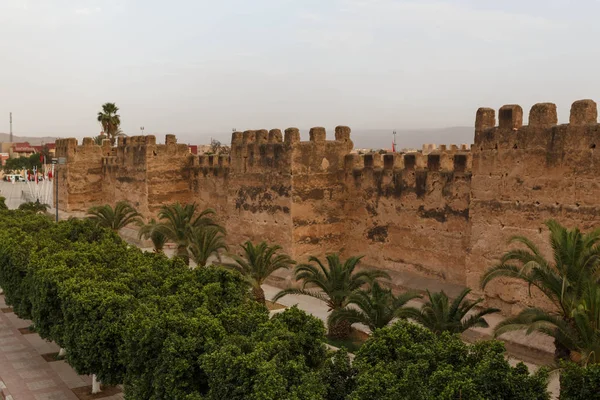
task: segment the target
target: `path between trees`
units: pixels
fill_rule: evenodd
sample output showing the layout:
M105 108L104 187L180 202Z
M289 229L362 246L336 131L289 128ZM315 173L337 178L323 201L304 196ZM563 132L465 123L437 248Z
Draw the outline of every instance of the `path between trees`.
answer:
M92 381L91 376L79 376L64 360L48 362L43 358L42 354L56 353L60 349L56 344L44 340L36 333L23 334L18 330L31 326L31 321L19 319L15 313L0 311L0 392L4 399L21 400L77 400L78 398L71 389L90 386ZM120 393L115 395L101 398L105 400L122 400L124 394ZM7 311L4 296L0 294L0 309Z

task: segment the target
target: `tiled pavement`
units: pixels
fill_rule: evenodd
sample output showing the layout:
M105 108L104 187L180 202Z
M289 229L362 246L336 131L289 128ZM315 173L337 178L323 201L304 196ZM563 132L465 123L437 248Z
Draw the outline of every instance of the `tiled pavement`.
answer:
M30 326L32 322L19 319L14 313L4 313L0 312L0 392L6 399L19 400L77 400L77 396L70 389L91 385L91 377L78 375L65 361L46 362L41 356L43 354L57 352L60 348L55 344L41 339L39 335L34 333L24 335L20 333L18 329ZM118 400L123 399L122 393L112 396L102 398L108 400ZM5 308L4 295L0 295L0 308Z

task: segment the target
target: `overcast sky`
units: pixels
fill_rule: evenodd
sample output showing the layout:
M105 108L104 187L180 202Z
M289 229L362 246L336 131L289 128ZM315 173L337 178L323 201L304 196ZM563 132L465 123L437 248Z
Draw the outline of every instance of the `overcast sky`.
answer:
M189 142L201 142L208 136L227 137L232 128L244 129L326 126L329 133L336 124L349 125L355 129L397 129L472 126L478 106L498 107L508 103L519 103L527 110L536 102L552 101L559 106L559 121L567 122L571 102L585 97L600 100L599 0L455 0L451 1L399 0L0 0L0 131L8 132L8 112L13 111L15 135L92 136L101 131L95 117L103 102L116 102L120 109L123 130L131 136L143 125L146 133L176 133Z

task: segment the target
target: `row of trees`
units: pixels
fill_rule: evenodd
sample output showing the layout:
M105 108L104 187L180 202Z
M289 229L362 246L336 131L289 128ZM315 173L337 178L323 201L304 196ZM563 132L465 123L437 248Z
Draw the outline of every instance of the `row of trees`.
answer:
M513 278L524 280L530 287L535 287L554 304L559 313L538 308L528 308L515 317L506 319L495 328L496 337L513 330L524 330L528 333L539 332L555 338L557 360L570 359L583 365L600 363L600 230L585 234L576 229L570 230L553 221L549 221L550 240L554 254L553 261L546 260L536 246L526 237L515 237L510 241L525 246L506 252L499 264L489 269L482 279L483 288L496 279ZM351 257L344 261L336 254L330 254L322 261L314 256L309 259L309 263L297 265L295 269L295 279L302 287L283 290L275 296L274 301L291 294L311 296L325 302L331 311L328 321L330 336L340 338L348 336L352 324L361 323L373 330L384 327L397 318L414 320L439 335L443 332L460 333L472 327L488 327L485 316L499 311L491 308L477 309L482 300L471 301L467 299L471 289L465 289L452 302L444 292L428 293L425 303L421 308L409 307L408 302L421 297L418 293L406 292L397 296L379 283L390 277L382 270L357 270L361 257ZM220 261L220 253L228 250L224 240L225 230L215 222L213 209L198 213L195 205L182 205L163 206L159 214L159 220L143 226L140 232L142 236L153 239L156 251L160 251L167 240L177 244L176 255L187 262L190 251L197 265L203 266L212 254ZM243 256L229 255L236 263L220 263L238 269L250 280L255 298L264 303L264 292L260 285L276 270L290 268L296 262L281 252L280 246L269 246L264 242L257 245L248 242L243 245ZM141 216L130 206L121 202L114 211L128 217L117 218L116 229ZM109 206L99 207L109 216L113 211ZM111 226L109 222L102 223Z
M526 237L515 237L510 240L526 247L508 251L497 265L489 269L482 278L482 287L499 278L517 278L538 289L554 304L558 313L536 308L528 308L515 317L506 319L494 329L497 336L516 330L524 330L528 333L537 331L555 338L557 359L570 359L584 365L600 362L600 230L585 234L576 229L570 230L553 221L549 221L550 240L554 253L553 261L546 260L537 247ZM344 261L336 254L329 254L324 261L312 256L308 263L295 266L295 279L303 286L284 290L275 296L274 301L288 294L307 295L326 302L331 312L328 321L330 336L340 338L348 336L352 323L362 323L373 330L387 325L396 318L411 319L439 334L443 332L459 333L472 327L488 327L485 316L499 311L491 308L475 310L482 300L470 301L466 299L471 289L466 289L451 302L445 292L429 293L423 308L408 307L408 301L422 297L417 293L407 292L396 296L378 282L390 278L383 270L357 270L361 257L351 257ZM220 261L220 251L228 251L224 240L225 230L214 221L214 211L209 209L198 213L196 206L175 204L163 207L159 213L159 221L152 221L139 231L142 236L153 240L156 251L161 251L165 241L171 241L177 245L176 255L187 262L191 253L197 265L203 266L214 253ZM264 242L257 245L247 242L242 246L245 257L229 254L235 262L222 264L242 271L252 284L255 297L264 304L264 292L260 285L276 270L290 268L296 262L281 252L280 246L269 246ZM115 209L105 206L90 210L93 218L100 214L104 215L102 224L117 229L133 221L141 225L140 215L127 203L119 203Z
M352 365L346 351L328 352L324 344L325 329L321 321L293 307L270 318L268 310L253 297L247 278L238 272L217 265L190 269L180 256L170 259L157 252L145 253L127 244L111 230L100 226L92 220L73 219L55 224L46 216L17 210L0 212L0 286L4 289L6 300L20 317L32 319L39 335L57 343L66 350L67 360L79 374L94 374L106 384L124 384L128 399L355 399L548 399L546 370L531 375L522 364L513 368L506 362L502 343L493 341L471 346L463 343L458 336L445 332L439 335L404 320L376 331L358 352Z
M444 292L428 293L428 302L420 309L406 305L410 301L421 297L420 293L408 292L395 296L392 291L381 286L379 279L389 279L389 275L382 270L357 270L361 257L351 257L344 261L336 254L326 255L324 264L319 258L311 257L308 263L295 266L295 278L303 287L284 290L275 296L274 301L291 294L307 295L324 301L332 312L328 320L329 336L335 338L346 338L350 333L352 324L361 323L374 330L385 326L397 318L411 318L439 335L443 332L460 333L472 327L489 326L483 317L499 310L488 308L467 316L482 300L469 301L465 298L471 290L465 289L452 303ZM248 241L242 245L242 255L227 253L228 247L225 242L225 229L216 222L214 210L209 209L199 212L195 204L182 205L178 203L163 206L158 214L158 221L153 219L147 224L143 224L140 214L127 202L118 202L114 209L108 205L90 208L88 216L101 226L109 228L116 232L130 224L140 225L139 236L153 241L155 252L162 253L166 241L176 244L175 255L189 265L190 257L199 266L204 266L212 255L223 266L236 269L241 272L251 286L255 299L264 305L265 297L262 285L271 274L280 269L288 269L296 263L277 245L269 245L265 242L254 244ZM234 262L221 262L221 253Z
M40 154L35 153L28 157L23 156L18 158L8 158L5 162L3 169L6 173L19 172L23 170L27 170L31 171L36 167L40 172L42 164ZM51 160L51 158L46 158L48 164Z

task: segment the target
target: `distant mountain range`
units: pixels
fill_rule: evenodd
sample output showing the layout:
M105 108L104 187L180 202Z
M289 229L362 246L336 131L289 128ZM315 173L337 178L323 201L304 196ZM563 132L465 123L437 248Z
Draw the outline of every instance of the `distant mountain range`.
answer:
M396 129L397 134L396 139L397 150L404 148L408 148L421 149L423 144L433 143L437 145L444 144L448 145L453 144L472 144L474 137L474 127L448 127L450 128L430 129ZM351 135L355 148L376 148L391 149L393 138L393 129L353 129Z
M421 149L423 144L432 143L437 145L444 144L472 144L474 136L474 127L459 126L435 129L397 129L396 141L398 150L405 148ZM394 129L369 129L353 128L351 135L355 148L380 149L391 149ZM202 134L180 133L173 132L178 138L180 143L199 144L209 144L211 136L220 140L224 143L229 144L230 133ZM57 137L14 136L13 142L28 142L33 145L39 145L43 143L53 143ZM9 142L9 134L0 132L0 142ZM302 129L302 140L308 140L308 129ZM328 129L327 139L332 140L334 135L332 130ZM156 134L159 143L164 141L164 134Z
M13 142L28 142L32 145L40 145L50 143L54 143L56 139L55 137L38 137L18 136L14 135L13 138ZM9 142L10 140L10 135L7 133L0 133L0 143Z

